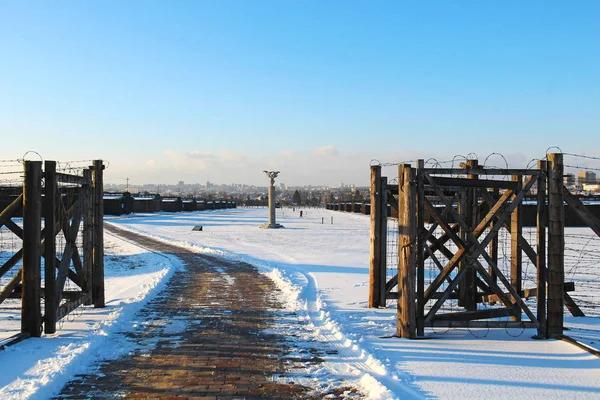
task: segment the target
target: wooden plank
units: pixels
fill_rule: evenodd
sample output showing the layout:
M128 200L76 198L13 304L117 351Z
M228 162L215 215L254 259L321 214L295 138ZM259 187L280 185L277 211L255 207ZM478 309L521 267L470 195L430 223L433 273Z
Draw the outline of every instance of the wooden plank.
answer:
M536 252L522 235L519 239L519 242L522 249L534 266L538 265L537 264L537 257ZM489 203L494 201L490 194L482 190L481 194L485 201ZM510 235L511 233L510 224L505 224L503 227L507 230ZM495 225L497 218L491 223ZM489 254L492 254L491 250Z
M572 298L567 292L566 288L565 290L564 297L564 303L573 316L578 317L583 317L586 315L585 314L579 307ZM567 283L565 281L565 289Z
M44 275L45 288L44 289L44 296L45 300L44 307L44 332L47 334L52 334L56 332L56 306L57 302L56 295L56 270L57 266L56 259L56 236L55 232L57 228L56 224L57 202L56 161L45 161L45 190L43 210L45 223L44 234L44 247L43 254L45 262Z
M380 227L381 230L380 235L380 270L378 276L379 276L377 292L379 296L378 303L380 307L386 307L385 292L385 287L387 275L387 237L388 229L387 224L388 220L387 209L388 202L387 189L387 177L381 177L381 198L380 196L381 205L380 209L382 213L381 217L382 219Z
M22 271L23 291L21 319L21 333L27 333L33 337L40 337L42 324L40 295L41 287L41 254L40 250L41 236L41 188L42 170L40 161L24 161L25 175L23 193L23 256L22 260L23 266Z
M600 357L600 352L599 350L578 341L568 336L564 335L559 339L574 345L584 350L597 357Z
M31 336L27 333L18 333L16 334L11 336L7 338L0 341L0 350L5 350L7 346L8 347L18 343L24 340L29 338Z
M546 262L546 231L547 211L546 202L547 162L540 160L538 163L538 169L544 173L538 177L537 192L537 213L536 222L537 228L536 237L537 247L535 264L537 269L537 316L540 324L537 336L539 338L546 338L547 334L546 325L546 277L547 273ZM567 285L565 285L565 290L567 289Z
M368 307L373 308L380 306L379 302L380 296L379 290L380 286L379 282L382 278L380 275L382 262L381 257L381 224L383 223L381 205L381 195L382 191L381 184L381 166L371 166L371 176L370 199L371 208L370 211L370 264L369 287L369 292Z
M6 224L6 221L10 220L15 214L21 210L23 203L23 194L21 194L0 212L0 227Z
M88 289L89 299L84 305L91 305L92 293L93 248L93 211L92 188L92 170L88 168L83 173L86 183L82 188L83 204L84 209L82 238L83 244L83 264L85 285ZM82 284L80 287L84 287Z
M23 229L11 220L10 219L5 221L5 226L11 231L18 237L22 240L23 238Z
M538 287L534 288L529 288L523 289L520 293L520 297L527 299L531 298L536 297L539 292L539 288ZM574 282L565 282L565 293L575 291L575 286ZM499 301L498 296L493 294L491 295L482 297L482 301ZM508 296L508 293L503 293ZM545 295L545 290L543 292Z
M510 176L515 175L532 176L536 176L540 174L539 170L531 169L504 169L482 168L473 169L465 168L424 168L423 173L430 175L467 175L471 174L482 175L505 175Z
M10 271L22 258L23 250L22 248L16 253L0 267L0 277L4 276L8 271Z
M416 311L415 307L416 261L416 225L415 204L416 198L414 179L414 170L408 165L400 165L398 174L400 182L399 202L401 206L399 209L398 218L399 229L398 238L398 250L399 254L398 275L399 279L398 288L397 336L404 338L415 338L416 334Z
M465 328L480 328L523 329L535 329L539 327L539 323L535 322L521 321L487 321L433 321L426 324L429 327Z
M419 233L424 229L424 210L423 206L425 198L424 191L424 181L422 171L424 167L424 160L420 158L417 162L417 171L411 172L410 181L416 181L416 186L411 186L410 198L413 203L410 204L411 209L410 213L416 217L416 226L415 230L416 236L415 262L416 284L416 301L417 303L415 313L416 335L420 336L424 336L425 304L425 276L424 253L423 249L426 242L422 240Z
M564 199L569 206L573 208L580 217L596 234L596 235L600 236L600 220L578 199L570 193L568 189L563 186L563 195Z
M549 167L548 192L549 190L548 201L548 274L547 278L548 284L548 302L547 325L548 337L558 338L562 336L564 323L564 317L563 313L564 303L564 201L563 179L564 171L562 153L554 153L548 155Z
M432 321L446 321L450 320L455 321L469 321L483 319L497 318L509 316L514 316L517 311L516 309L500 308L489 308L491 309L460 312L437 314L433 317Z
M82 185L86 183L84 178L82 176L72 175L61 173L56 173L56 181L62 183L68 183L73 184Z
M73 258L73 255L76 249L76 244L75 239L78 233L81 220L81 208L77 208L72 220L69 231L65 233L66 244L62 256L55 284L56 289L55 302L55 307L58 307L62 299L62 294L71 262Z
M74 310L85 303L88 299L89 295L88 293L81 293L78 297L68 301L58 307L56 316L58 321L66 316Z
M457 178L435 177L436 184L440 186L458 187L463 188L467 187L474 188L489 188L506 189L515 190L515 186L514 182L508 181L502 181L486 179L482 179L474 180L471 179ZM477 161L475 160L468 160L471 161Z
M465 275L469 268L462 268L457 274L452 281L452 283L447 286L442 295L430 309L424 319L425 323L432 321L435 316L436 312L440 309L443 304L453 293Z
M103 169L102 160L95 160L93 163L93 186L94 210L93 259L92 297L94 307L99 308L105 307L104 272L104 250L103 227L103 218L104 214L103 203Z
M0 292L0 304L1 304L8 298L9 298L14 291L16 286L20 283L21 283L22 275L22 269L20 269L2 289Z
M522 207L519 205L512 211L510 219L511 232L510 274L510 282L516 292L520 293L522 290L522 252L519 239L522 237L522 218L521 213ZM513 180L517 186L516 194L520 192L522 188L521 176L513 176ZM518 312L511 317L511 321L519 321L521 318L521 312ZM517 197L515 196L512 201Z
M462 283L463 294L462 299L464 303L464 307L469 311L473 311L477 310L476 296L477 292L476 283L476 270L472 268L468 270ZM465 221L468 228L468 232L465 232L464 241L469 236L468 234L473 228L479 219L477 213L477 193L478 191L476 187L466 187L465 190L466 199L465 206ZM479 169L478 160L472 159L467 161L467 168L471 170L475 170ZM468 174L467 178L473 182L479 181L479 175L475 174ZM467 256L463 261L464 265L467 266L471 256Z

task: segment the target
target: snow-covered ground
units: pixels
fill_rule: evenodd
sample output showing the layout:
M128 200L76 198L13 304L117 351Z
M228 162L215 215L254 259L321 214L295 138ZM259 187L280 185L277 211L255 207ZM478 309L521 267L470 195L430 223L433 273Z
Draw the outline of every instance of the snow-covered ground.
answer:
M299 319L306 322L300 332L293 332L300 346L314 346L317 341L326 341L338 352L324 356L325 363L307 366L294 380L315 387L325 388L335 385L341 377L347 381L341 385L355 385L372 398L509 398L600 398L600 359L568 343L552 340L543 341L533 340L534 330L440 329L426 331L426 340L407 340L395 338L395 305L390 302L388 309L367 309L366 304L368 290L369 220L367 216L316 209L304 209L303 217L289 209L279 209L277 219L286 229L268 230L257 228L267 220L267 210L239 208L209 212L139 215L107 219L110 223L155 237L185 245L194 251L214 253L252 263L275 280L289 309L295 310ZM44 398L58 390L65 381L94 362L100 355L99 349L117 331L127 330L130 316L152 296L180 264L175 260L143 250L107 234L107 310L87 309L66 321L55 336L28 340L1 352L0 398ZM588 343L600 343L600 317L588 317L580 319L567 318L567 323L585 333ZM203 225L203 231L192 231L193 225ZM128 350L126 345L113 356Z

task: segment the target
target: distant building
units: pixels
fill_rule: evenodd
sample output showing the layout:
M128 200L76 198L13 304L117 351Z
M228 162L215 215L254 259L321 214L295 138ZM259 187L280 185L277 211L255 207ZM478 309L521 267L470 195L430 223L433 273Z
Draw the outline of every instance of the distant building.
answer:
M582 186L586 184L593 184L597 183L596 175L594 172L590 171L580 171L578 174L578 183L581 187Z
M573 174L565 174L564 177L564 185L567 186L574 186L575 184L575 175Z

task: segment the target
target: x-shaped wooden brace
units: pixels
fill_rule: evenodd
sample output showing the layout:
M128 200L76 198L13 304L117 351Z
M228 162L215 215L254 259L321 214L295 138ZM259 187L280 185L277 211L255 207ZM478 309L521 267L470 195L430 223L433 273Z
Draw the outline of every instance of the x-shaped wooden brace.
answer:
M425 302L431 299L433 295L462 259L470 253L469 258L473 266L479 273L485 282L504 304L509 309L513 309L514 305L510 299L500 288L478 260L479 255L483 256L497 276L505 286L516 302L533 322L537 322L536 317L524 303L519 294L511 285L498 268L494 260L487 253L485 248L498 233L499 229L505 224L512 212L521 202L526 194L537 180L537 174L533 174L517 195L512 199L512 203L506 207L506 203L514 194L513 190L507 190L493 206L479 224L471 232L469 227L461 216L453 209L451 201L446 197L434 180L429 174L423 174L448 211L463 230L467 233L469 243L466 243L452 230L427 199L425 199L425 205L437 222L458 246L458 250L427 289L424 294ZM432 307L426 317L426 322L431 322L438 311L464 276L468 268L460 271L445 290L443 294ZM480 243L478 239L494 219L498 221ZM502 207L507 209L500 213Z

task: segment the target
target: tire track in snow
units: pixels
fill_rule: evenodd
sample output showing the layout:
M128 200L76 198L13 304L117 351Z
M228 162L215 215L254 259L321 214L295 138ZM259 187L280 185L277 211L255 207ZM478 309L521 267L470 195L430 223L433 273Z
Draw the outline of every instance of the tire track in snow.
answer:
M355 375L362 374L360 381L363 390L370 393L374 398L422 399L424 394L417 389L410 388L408 383L396 380L390 375L386 367L378 360L361 347L354 341L349 339L339 328L336 322L329 319L321 306L321 299L318 293L318 287L317 280L314 274L301 268L286 264L286 270L295 272L304 276L307 282L301 292L300 297L306 301L306 313L309 320L318 330L317 339L335 347L339 356L343 357L348 366L353 369Z

